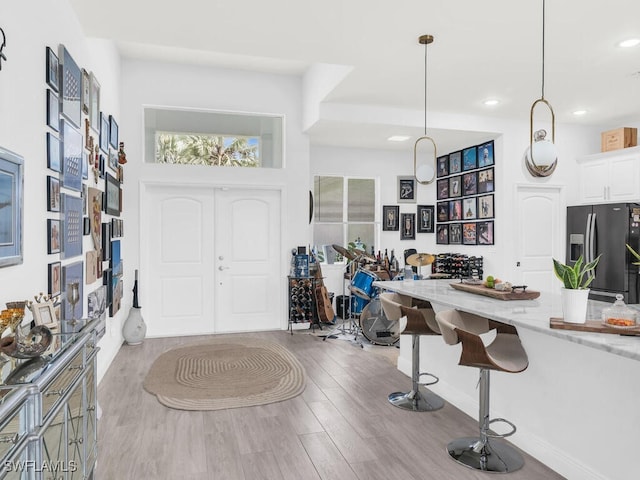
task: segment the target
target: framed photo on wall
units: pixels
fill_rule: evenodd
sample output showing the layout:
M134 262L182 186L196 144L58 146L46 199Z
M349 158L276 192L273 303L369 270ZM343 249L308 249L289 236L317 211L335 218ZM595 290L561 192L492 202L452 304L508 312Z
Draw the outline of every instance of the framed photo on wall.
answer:
M81 99L82 112L88 115L89 114L90 96L91 89L89 73L85 69L81 69L82 86Z
M478 146L478 168L482 168L494 165L494 141L489 141L489 142L482 144Z
M476 223L462 223L463 239L463 245L477 245L476 230Z
M90 86L89 109L89 119L91 128L98 134L100 130L100 112L99 108L100 104L100 85L92 71L90 74Z
M449 202L449 221L457 221L462 220L462 200L453 200Z
M437 158L437 177L443 177L448 175L449 173L449 155L444 155L446 156L441 156Z
M457 175L449 178L449 197L458 197L462 196L462 175Z
M436 243L438 244L442 244L446 245L449 244L449 236L448 238L449 230L449 226L446 224L442 225L438 225L437 228Z
M24 180L23 175L24 161L22 157L0 147L0 200L1 204L0 213L0 267L19 264L23 263L23 227L24 205L23 193L24 189Z
M473 170L473 169L477 168L477 147L468 147L470 148L463 149L462 153L463 161L463 165L462 167L463 171Z
M398 186L398 203L416 203L416 182L415 177L411 176L397 176Z
M119 128L117 123L115 119L112 115L109 115L109 143L113 148L117 150L118 148Z
M462 195L464 196L473 195L477 194L477 177L476 172L472 172L462 175Z
M415 214L409 213L402 213L401 216L401 240L415 239Z
M58 57L50 47L46 47L46 82L55 92L59 92L59 62Z
M61 172L61 155L60 140L56 136L49 132L46 133L47 149L47 166L48 168L57 172Z
M494 191L494 171L493 167L478 172L478 193L488 193Z
M60 212L60 181L57 177L47 176L47 211L54 212Z
M493 194L489 194L491 195L486 195L478 197L478 209L477 211L479 219L494 218L494 201Z
M54 262L49 264L48 265L48 292L53 298L61 293L61 262Z
M120 216L120 183L116 178L107 172L105 174L105 212L110 215L116 216Z
M435 209L433 205L418 205L417 210L417 233L434 233L434 217Z
M494 221L487 221L485 222L477 222L477 241L479 245L494 245Z
M109 148L109 124L108 117L101 112L100 111L99 118L100 116L99 137L99 143L100 149L107 155Z
M82 84L82 74L80 69L77 64L64 45L59 45L59 61L62 65L61 86L62 107L61 112L76 128L81 128L81 106Z
M62 175L62 185L66 188L80 192L82 184L83 166L84 157L83 155L82 134L68 122L63 119L63 136Z
M59 253L61 248L61 233L60 220L56 219L47 219L47 253L52 254Z
M82 210L83 210L83 202L81 198L67 194L62 194L61 199L63 215L62 234L62 243L61 258L70 258L78 256L82 254L82 245L84 226Z
M399 231L399 206L383 206L383 231Z
M46 121L47 126L51 128L57 132L59 129L59 109L58 96L51 89L47 89L46 98L47 96Z
M462 152L460 151L450 153L449 158L449 174L461 173L462 169Z
M443 202L438 202L437 205L437 221L440 222L448 222L449 220L449 206L447 201Z
M458 223L449 224L449 244L462 244L462 224Z
M477 218L476 208L477 204L475 196L471 198L464 198L463 201L462 211L464 220L472 220Z
M437 200L441 200L445 199L449 197L449 179L439 179L441 180L437 180Z

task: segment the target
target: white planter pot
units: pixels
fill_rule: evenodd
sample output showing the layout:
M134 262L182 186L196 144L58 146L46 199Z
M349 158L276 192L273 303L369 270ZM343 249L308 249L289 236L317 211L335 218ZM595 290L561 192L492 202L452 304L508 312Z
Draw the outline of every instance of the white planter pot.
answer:
M570 289L562 288L561 291L563 318L564 322L582 324L586 323L586 319L589 291L589 289Z

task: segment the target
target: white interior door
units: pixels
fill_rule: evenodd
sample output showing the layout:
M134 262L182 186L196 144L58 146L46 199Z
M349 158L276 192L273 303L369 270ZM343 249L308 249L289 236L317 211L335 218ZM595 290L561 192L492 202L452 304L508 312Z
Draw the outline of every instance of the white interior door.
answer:
M515 212L517 220L516 251L516 259L517 263L516 274L518 284L528 285L531 289L549 291L556 282L553 270L553 258L562 259L565 246L565 228L563 222L562 210L564 206L561 187L553 186L519 185L516 194L516 208Z
M283 283L280 266L280 192L270 190L216 189L212 187L177 186L154 186L147 186L144 202L149 228L141 233L142 251L147 252L148 292L144 305L148 336L166 336L277 329L282 327L281 303Z
M215 213L217 229L215 234L216 254L216 314L215 331L220 332L231 332L255 330L277 329L281 327L280 305L282 282L280 275L280 192L271 190L252 190L223 189L216 192L216 206Z

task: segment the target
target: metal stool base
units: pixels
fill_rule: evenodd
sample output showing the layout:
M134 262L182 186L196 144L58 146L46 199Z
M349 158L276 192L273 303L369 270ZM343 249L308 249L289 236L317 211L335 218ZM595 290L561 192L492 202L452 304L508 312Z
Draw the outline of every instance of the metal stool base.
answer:
M482 471L494 473L507 473L515 471L521 468L524 464L524 459L514 448L503 442L491 439L484 446L480 448L480 452L474 451L474 447L478 448L480 444L480 437L465 437L453 441L448 444L447 449L450 456L457 462L469 468Z
M444 402L442 398L428 390L422 390L417 392L397 392L391 393L388 397L389 402L393 405L404 410L424 412L438 410L444 406Z

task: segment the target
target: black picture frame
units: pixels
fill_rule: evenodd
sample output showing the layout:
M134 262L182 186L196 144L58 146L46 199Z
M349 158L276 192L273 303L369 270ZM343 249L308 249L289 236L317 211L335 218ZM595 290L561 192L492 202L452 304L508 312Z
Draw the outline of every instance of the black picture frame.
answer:
M478 168L482 168L494 165L495 162L494 157L494 141L492 140L478 146L477 155L478 164Z
M449 179L446 178L444 179L437 180L436 189L437 187L437 200L441 200L445 199L449 197Z
M0 267L23 264L23 234L24 212L24 157L0 147L0 198L2 202L2 208L0 208Z
M48 168L57 172L61 172L61 143L58 137L49 132L46 133L47 153L47 166Z
M109 148L108 157L108 165L111 170L115 173L117 174L118 172L118 151L112 148Z
M477 245L494 245L494 221L488 221L484 222L477 222Z
M434 221L435 207L432 205L418 205L417 210L417 222L416 229L417 233L434 233Z
M81 128L81 116L82 112L81 105L82 83L82 76L81 71L77 64L65 46L60 44L58 54L62 72L60 76L61 83L60 87L61 107L61 114L66 118L77 128Z
M115 119L112 115L109 115L109 143L114 149L118 149L119 128L117 123Z
M108 154L109 146L109 135L110 131L109 126L109 119L104 113L100 112L99 117L100 117L99 136L99 143L100 149L106 154Z
M477 203L478 201L477 210L477 215L479 219L485 219L494 218L494 194L490 194L477 197Z
M106 288L107 295L106 296L106 307L110 307L113 301L112 296L112 288L111 288L113 276L111 268L106 268L103 272L103 284Z
M449 226L446 224L440 224L442 225L437 225L436 240L436 244L447 245L449 244L449 236L448 238L449 230Z
M383 221L382 219L383 227L383 231L399 231L399 206L395 206L385 205L383 208Z
M494 191L495 184L494 175L494 168L493 167L478 171L478 193L489 193Z
M462 195L465 196L473 195L477 194L477 172L472 172L466 173L462 175Z
M62 185L66 188L75 191L80 192L82 187L83 163L84 162L83 149L83 137L79 130L74 127L70 122L62 119L63 131L62 160Z
M118 180L107 171L105 174L105 200L104 204L105 212L110 215L116 216L120 216L120 184Z
M449 205L447 201L443 201L445 202L438 202L436 206L437 208L437 221L440 222L448 222L449 220Z
M89 72L82 68L81 71L82 86L81 95L81 108L83 113L87 115L89 114L89 110L91 89L91 85Z
M102 261L110 261L111 257L111 249L112 231L112 227L110 222L102 223L102 236L101 234L102 242L102 252L103 256Z
M47 176L47 211L52 212L60 212L60 181L57 177Z
M477 218L477 202L476 197L472 197L468 198L462 198L462 220L473 220Z
M49 264L48 265L48 293L53 297L60 295L61 291L61 262L54 262Z
M477 168L477 148L478 147L474 146L463 149L462 154L462 167L463 171L467 171L472 170Z
M449 174L462 173L462 151L457 151L449 154Z
M47 254L53 254L60 253L61 249L61 233L60 220L56 219L47 219Z
M401 213L401 221L400 240L411 240L415 239L416 230L415 219L416 214L412 213Z
M462 199L456 200L449 200L449 221L458 221L462 220Z
M415 177L411 176L398 176L397 179L398 184L397 199L398 203L416 203L416 181Z
M99 134L100 126L100 85L98 81L93 72L90 72L90 87L89 110L89 116L90 126L95 132Z
M476 245L477 243L476 227L476 223L462 223L463 241L463 245Z
M448 243L456 245L457 244L462 244L462 223L453 223L449 225L449 236Z
M55 92L51 89L46 89L46 125L50 128L57 132L59 131L59 99Z
M445 155L437 158L437 176L438 178L443 177L449 175L449 155Z
M46 82L56 93L59 92L59 62L58 57L55 53L51 48L47 46L45 52L46 58L45 62Z
M456 175L449 178L449 198L462 197L462 175Z

